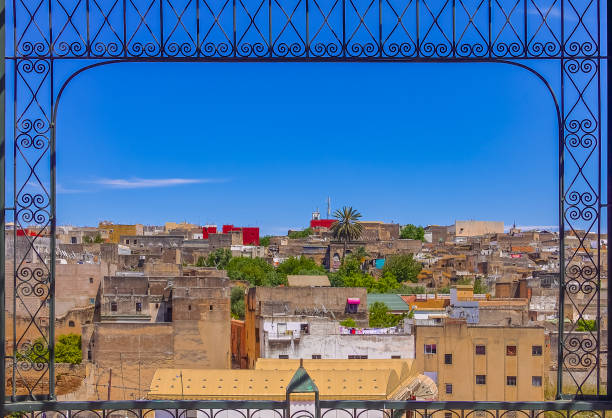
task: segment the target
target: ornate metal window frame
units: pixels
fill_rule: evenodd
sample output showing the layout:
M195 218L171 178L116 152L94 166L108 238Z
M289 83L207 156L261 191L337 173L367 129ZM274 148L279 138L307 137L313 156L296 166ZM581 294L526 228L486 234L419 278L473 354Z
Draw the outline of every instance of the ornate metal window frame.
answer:
M601 308L601 244L592 250L585 232L595 233L601 238L602 214L607 204L602 202L602 168L610 179L610 146L602 156L602 97L609 104L606 86L610 70L606 58L610 32L600 16L611 13L600 0L13 0L4 14L5 0L0 0L0 43L3 75L8 64L8 84L13 111L6 111L2 76L2 127L8 114L13 120L9 140L12 146L12 182L6 176L5 139L3 135L0 162L3 188L0 198L1 211L0 252L4 256L6 220L13 222L12 240L31 224L44 228L34 236L25 235L27 255L18 257L14 244L12 255L0 257L0 308L4 313L6 295L13 322L12 347L3 346L1 394L5 393L6 376L11 378L13 391L10 401L55 399L55 362L23 354L44 351L45 347L33 347L32 331L48 345L50 359L54 359L54 321L40 322L55 317L56 147L56 124L59 102L67 85L83 71L108 64L127 62L374 62L498 63L516 66L539 78L552 98L558 123L560 267L559 307L558 318L565 318L564 305L571 305L582 319L587 308L596 307L598 329L579 336L564 331L564 321L559 319L558 370L557 386L560 397L587 397L582 388L589 375L597 374L597 395L601 398L600 371L611 337L603 344L599 327L605 314ZM16 334L16 305L28 312L28 329ZM579 251L565 252L565 238L570 234L579 238ZM37 249L46 234L51 236L49 257ZM571 390L563 393L563 369L569 373ZM40 376L33 384L22 377L25 370ZM27 396L17 396L15 388L18 381L27 388ZM5 260L12 260L12 274L5 276ZM0 339L5 339L7 317L0 325ZM587 370L586 376L571 372L577 366ZM12 27L5 42L5 17ZM8 207L5 200L6 190L13 188ZM602 31L608 31L607 42L601 42ZM608 181L606 202L610 202L611 190ZM7 283L12 291L5 295ZM612 224L607 210L607 225ZM32 296L39 300L33 307Z

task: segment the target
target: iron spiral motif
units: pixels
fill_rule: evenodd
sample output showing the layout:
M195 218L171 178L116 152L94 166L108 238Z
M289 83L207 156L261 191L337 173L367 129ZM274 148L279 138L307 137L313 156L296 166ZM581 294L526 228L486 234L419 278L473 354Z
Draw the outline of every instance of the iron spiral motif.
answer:
M18 336L17 350L24 355L30 349L25 342L48 338L49 328L39 323L47 311L53 280L49 257L38 250L55 225L54 200L49 184L54 167L53 109L65 82L78 71L104 62L255 61L468 62L509 63L535 73L552 92L559 121L564 187L560 194L563 235L577 239L578 247L572 250L560 249L565 256L561 285L566 304L574 310L572 325L559 343L573 393L581 394L589 374L599 373L601 345L598 332L575 333L578 322L589 318L588 309L596 306L600 298L601 254L590 243L599 239L601 194L599 155L602 145L600 94L603 81L600 70L606 59L599 44L601 1L589 0L168 0L13 0L6 20L14 23L14 44L7 54L13 59L13 79L7 83L15 98L13 142L16 169L13 219L16 231L32 228L40 232L22 237L29 247L26 255L16 260L13 275L16 309L24 310L35 336ZM38 382L28 390L31 395L46 393L42 385L49 367L41 368ZM71 70L60 72L56 69L69 62ZM542 65L553 69L548 73L541 69ZM30 304L36 298L38 306Z

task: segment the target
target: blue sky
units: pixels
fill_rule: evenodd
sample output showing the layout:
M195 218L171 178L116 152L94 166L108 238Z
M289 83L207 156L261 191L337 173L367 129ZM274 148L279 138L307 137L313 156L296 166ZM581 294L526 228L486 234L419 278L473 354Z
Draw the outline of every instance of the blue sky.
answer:
M262 227L262 233L279 234L290 228L305 227L314 208L325 209L328 194L334 208L352 204L366 219L421 224L450 224L456 219L498 220L519 225L557 225L557 152L556 121L552 100L541 82L524 70L500 64L321 64L279 63L151 64L114 64L78 75L63 95L58 118L58 217L61 224L92 225L103 219L124 223L162 224L169 220Z

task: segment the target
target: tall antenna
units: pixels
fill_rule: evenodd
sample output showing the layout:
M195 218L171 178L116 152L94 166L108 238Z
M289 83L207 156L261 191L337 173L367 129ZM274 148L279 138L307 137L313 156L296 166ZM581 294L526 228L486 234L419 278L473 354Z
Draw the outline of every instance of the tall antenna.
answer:
M330 219L331 217L331 203L330 198L328 195L327 202L327 219Z

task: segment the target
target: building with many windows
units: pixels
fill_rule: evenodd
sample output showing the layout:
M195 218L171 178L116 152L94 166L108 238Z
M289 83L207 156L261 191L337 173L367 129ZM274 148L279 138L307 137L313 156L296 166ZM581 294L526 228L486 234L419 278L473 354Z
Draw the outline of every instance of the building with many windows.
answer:
M544 329L539 327L477 326L468 325L465 320L447 318L439 325L416 325L416 370L434 380L439 387L439 400L510 401L543 401L545 388L549 353L549 342Z

